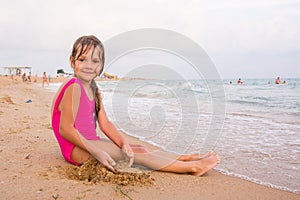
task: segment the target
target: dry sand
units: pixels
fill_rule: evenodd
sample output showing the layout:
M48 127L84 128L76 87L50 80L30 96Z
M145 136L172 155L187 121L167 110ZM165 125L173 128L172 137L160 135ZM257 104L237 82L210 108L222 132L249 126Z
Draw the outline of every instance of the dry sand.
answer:
M0 184L0 189L1 199L145 199L231 199L268 199L273 200L278 199L300 199L300 195L267 187L237 178L226 176L214 171L208 172L205 176L199 177L187 175L157 172L151 172L150 175L154 180L153 184L147 185L130 185L124 186L111 183L101 182L95 184L85 181L69 180L62 172L71 165L64 161L62 157L57 143L54 137L51 127L50 113L52 100L55 94L47 91L41 87L41 83L24 83L19 80L12 80L7 77L0 77L0 156L0 169L1 173ZM136 143L143 143L133 137L126 136L129 141ZM30 99L30 103L25 102ZM56 81L55 78L51 81Z

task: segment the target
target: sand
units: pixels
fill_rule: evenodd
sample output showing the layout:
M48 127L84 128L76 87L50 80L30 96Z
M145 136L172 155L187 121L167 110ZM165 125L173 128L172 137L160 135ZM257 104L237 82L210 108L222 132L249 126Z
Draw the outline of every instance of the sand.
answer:
M231 199L268 199L272 200L281 199L300 199L300 195L264 186L237 178L224 175L213 170L201 177L195 177L190 175L159 172L149 172L149 177L153 178L153 184L129 184L125 185L110 182L98 181L95 185L93 182L84 180L82 181L69 179L64 172L72 166L63 159L60 152L59 147L52 132L50 114L52 100L55 94L48 91L41 87L41 83L23 83L20 78L12 80L8 77L0 77L0 156L0 169L1 173L0 184L0 189L1 199L145 199ZM135 138L124 135L131 143L143 143ZM53 79L50 81L62 81ZM26 103L29 99L32 102Z
M116 162L114 169L117 170L113 172L104 167L99 161L95 160L89 160L79 167L75 166L69 166L62 170L62 174L69 178L71 180L84 181L88 183L96 184L104 182L114 184L121 186L133 185L154 185L154 180L151 176L150 171L143 171L138 168L134 167L129 167L127 162L122 160Z

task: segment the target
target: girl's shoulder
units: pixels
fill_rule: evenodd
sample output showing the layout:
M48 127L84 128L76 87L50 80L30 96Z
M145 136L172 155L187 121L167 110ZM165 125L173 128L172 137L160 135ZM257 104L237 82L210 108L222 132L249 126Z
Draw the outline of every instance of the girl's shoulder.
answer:
M75 77L71 77L73 78L70 78L64 81L61 85L57 92L57 96L58 96L65 93L65 91L69 89L69 88L76 89L80 89L81 87L81 85L79 79Z
M81 83L79 79L75 77L72 77L67 79L62 83L61 88L68 87L73 84L75 84L82 85L79 83Z
M81 88L80 83L76 77L72 77L72 78L66 80L62 83L60 87L56 93L55 97L54 97L52 105L54 105L57 103L55 102L60 102L62 98L67 91L71 91L71 93L78 94L80 95L81 93Z

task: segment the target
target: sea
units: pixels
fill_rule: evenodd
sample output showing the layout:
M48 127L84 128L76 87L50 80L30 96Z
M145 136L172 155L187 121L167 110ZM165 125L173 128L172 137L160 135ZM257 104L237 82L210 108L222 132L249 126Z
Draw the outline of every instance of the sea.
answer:
M104 81L98 82L102 94L102 98L106 113L112 122L120 129L129 134L166 150L181 154L190 153L204 153L210 150L217 152L221 158L221 162L215 169L224 174L241 178L260 184L300 194L300 79L285 79L286 84L275 84L273 79L245 79L242 84L237 84L234 79L218 81L210 80L136 80ZM55 93L61 83L54 83L47 88Z

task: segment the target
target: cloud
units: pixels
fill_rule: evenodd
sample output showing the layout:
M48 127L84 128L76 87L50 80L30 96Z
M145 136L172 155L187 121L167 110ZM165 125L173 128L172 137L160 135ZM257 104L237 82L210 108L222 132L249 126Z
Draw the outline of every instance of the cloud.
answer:
M30 52L46 59L38 65L44 67L60 64L60 66L67 65L68 61L62 61L69 51L74 40L78 37L85 34L96 34L101 40L106 40L113 36L134 29L152 27L173 30L185 35L198 43L219 63L221 68L229 68L232 61L226 59L225 63L220 62L222 56L240 56L245 65L253 59L253 55L266 55L269 59L269 65L273 65L278 56L293 58L295 52L299 52L300 44L300 26L299 22L300 16L300 5L298 0L259 0L245 1L231 0L227 1L219 0L213 2L205 1L192 1L184 2L179 0L169 1L144 1L140 0L126 1L100 1L96 0L88 1L71 0L63 1L56 0L48 1L30 0L24 1L12 0L1 4L0 10L0 23L1 27L0 38L1 65L9 63L24 63L30 61ZM58 52L50 55L57 55L54 62L52 57L47 60L47 52ZM62 58L57 53L65 55ZM25 58L23 53L27 52ZM19 55L17 59L13 57Z

